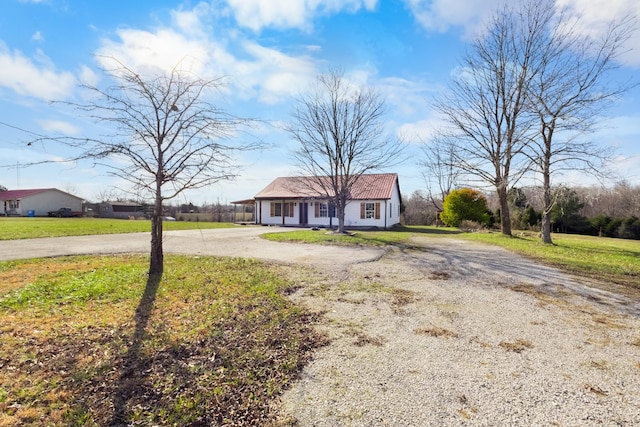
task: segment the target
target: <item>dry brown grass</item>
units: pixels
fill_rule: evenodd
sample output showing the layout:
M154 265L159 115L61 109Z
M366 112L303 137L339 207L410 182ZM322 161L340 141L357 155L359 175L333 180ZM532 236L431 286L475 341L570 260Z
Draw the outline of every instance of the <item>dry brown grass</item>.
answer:
M449 272L445 271L433 271L429 276L430 281L431 280L448 280L451 276Z
M381 337L375 337L369 336L363 333L356 334L355 340L353 344L358 347L362 347L367 345L371 345L379 347L384 345L385 339Z
M555 296L549 289L545 289L539 286L528 284L517 284L519 285L510 286L510 289L514 291L530 295L536 298L540 306L551 305L562 307L567 307L570 305L565 298L571 295L570 292L554 290Z
M505 350L511 352L520 353L527 349L533 348L533 344L529 341L524 339L518 339L512 342L508 342L504 341L499 343L499 346Z
M379 347L384 345L386 341L384 337L378 336L371 336L362 331L362 327L360 326L352 325L345 331L345 335L349 336L354 338L353 345L359 347L363 347L367 345L371 345Z
M33 293L35 300L10 304L0 297L0 426L35 425L59 426L76 425L191 425L250 425L267 424L272 416L272 402L308 360L314 347L327 341L313 331L314 316L295 307L284 298L283 275L248 261L198 259L186 257L168 257L167 272L149 301L139 295L147 292L144 257L117 257L69 258L2 266L2 278L13 278L8 295L30 283L38 283L46 291L49 285L55 292L56 280L65 286L67 274L98 282L112 280L107 276L90 274L122 267L133 274L129 276L115 275L114 296L67 300L54 293Z
M596 385L588 384L584 384L584 389L599 396L603 397L608 395L609 393Z
M459 337L457 333L447 329L441 327L435 326L427 326L429 327L416 328L413 333L427 335L433 337L437 337L454 338Z
M590 313L592 321L596 324L606 326L607 328L618 329L623 329L627 326L619 322L614 319L611 314L598 313L596 312L594 313Z
M391 303L392 309L395 314L402 315L406 314L405 307L410 304L416 301L416 293L412 291L397 288L393 288L391 291L392 299Z

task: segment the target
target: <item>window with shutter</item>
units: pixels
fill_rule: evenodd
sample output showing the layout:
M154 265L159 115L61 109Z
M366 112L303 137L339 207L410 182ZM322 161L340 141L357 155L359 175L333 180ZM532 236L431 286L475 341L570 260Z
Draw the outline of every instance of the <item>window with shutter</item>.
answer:
M271 205L271 217L281 217L282 215L282 204L278 202L272 202Z
M367 202L365 203L364 204L364 218L367 219L375 219L373 218L379 219L379 203Z
M328 217L328 204L326 203L320 203L319 206L319 217L325 218Z

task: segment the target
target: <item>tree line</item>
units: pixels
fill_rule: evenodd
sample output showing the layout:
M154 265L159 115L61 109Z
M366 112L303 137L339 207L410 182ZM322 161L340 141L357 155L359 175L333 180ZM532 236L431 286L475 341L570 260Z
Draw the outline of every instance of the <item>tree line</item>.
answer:
M548 213L552 232L571 233L631 239L640 239L640 186L634 186L622 180L611 187L556 187L551 193L555 203ZM509 206L509 223L512 229L542 231L542 212L545 206L544 195L545 190L540 187L512 187L507 194L507 202ZM442 199L435 200L424 191L416 191L403 201L404 223L408 225L459 225L451 214L442 215L444 204ZM473 206L473 197L469 197L466 191L454 190L456 204L461 199L466 200L463 208L454 207L456 213L462 215L462 219L473 220L486 227L497 227L503 217L499 202L495 194L485 194L475 191L482 196L483 202Z

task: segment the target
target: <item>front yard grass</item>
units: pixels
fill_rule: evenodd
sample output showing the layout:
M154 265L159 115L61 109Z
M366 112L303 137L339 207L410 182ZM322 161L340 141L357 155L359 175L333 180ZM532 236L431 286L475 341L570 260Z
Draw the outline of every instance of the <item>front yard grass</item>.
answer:
M112 234L142 232L151 232L151 224L149 220L132 220L97 218L22 218L0 217L0 240L7 240L50 237L77 236L82 235ZM166 231L177 230L223 228L234 227L232 223L176 221L166 221L163 226Z
M290 382L294 380L314 349L324 343L324 338L313 331L315 316L292 304L284 295L295 286L281 269L250 260L202 257L167 256L164 277L148 279L146 256L72 257L0 262L0 426L207 425L268 425L274 418L272 402Z

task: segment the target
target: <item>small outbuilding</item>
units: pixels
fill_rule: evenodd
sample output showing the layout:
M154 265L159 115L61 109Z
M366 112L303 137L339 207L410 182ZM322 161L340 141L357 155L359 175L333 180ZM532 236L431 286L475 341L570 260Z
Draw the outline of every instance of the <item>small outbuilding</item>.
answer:
M278 177L255 196L256 224L268 225L335 227L338 223L336 210L330 200L318 190L313 190L317 187L318 177ZM387 229L400 223L401 197L397 173L361 175L352 187L345 210L345 227L354 228L366 228L373 227Z
M83 199L66 192L53 188L37 189L11 190L0 192L0 215L11 216L46 216L49 211L57 210L64 207L79 212L83 210Z
M145 207L139 203L123 201L107 201L99 204L99 216L103 218L137 219L145 217Z

